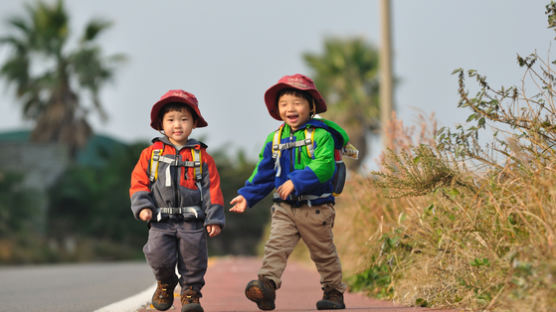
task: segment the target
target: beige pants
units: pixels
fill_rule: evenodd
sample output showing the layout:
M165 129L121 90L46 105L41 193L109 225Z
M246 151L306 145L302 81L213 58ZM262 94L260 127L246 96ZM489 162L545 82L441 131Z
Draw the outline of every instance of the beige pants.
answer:
M326 204L310 207L306 205L299 207L293 207L286 203L274 203L271 209L272 215L270 236L265 245L263 263L257 275L273 280L278 289L281 285L281 277L286 265L287 259L301 237L310 251L311 258L315 264L320 275L322 287L329 286L343 293L346 289L346 285L342 281L342 273L340 261L333 240L332 229L335 217L335 212L333 204Z

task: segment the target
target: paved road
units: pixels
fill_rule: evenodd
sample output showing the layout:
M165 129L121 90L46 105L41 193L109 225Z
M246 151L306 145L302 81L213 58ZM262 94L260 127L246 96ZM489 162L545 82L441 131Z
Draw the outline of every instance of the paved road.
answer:
M255 278L261 260L256 258L230 258L218 258L210 264L206 278L206 285L203 290L203 297L201 303L206 312L259 311L254 303L244 297L244 287L248 281ZM319 276L314 268L291 262L289 262L283 277L283 284L281 289L277 291L276 311L315 311L315 304L322 296L319 281ZM395 306L389 302L372 299L358 294L345 293L345 300L347 309L341 311L406 312L416 312L433 311L430 309ZM179 286L175 298L174 305L169 311L181 311L181 305L179 299ZM158 311L150 306L145 306L137 311L144 312Z
M106 263L32 266L0 267L0 311L19 312L48 311L67 312L92 311L140 292L154 284L153 276L148 265L143 262L126 262L122 263Z

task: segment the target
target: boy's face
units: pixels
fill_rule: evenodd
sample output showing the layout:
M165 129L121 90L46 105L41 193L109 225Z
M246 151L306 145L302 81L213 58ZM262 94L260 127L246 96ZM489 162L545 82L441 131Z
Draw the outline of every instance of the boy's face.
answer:
M184 108L179 110L172 110L165 113L162 118L162 128L165 134L169 139L169 141L175 145L183 145L187 142L188 138L192 131L196 126L195 121L191 113L188 109Z
M311 114L310 104L306 98L292 94L286 93L279 97L278 104L279 114L282 120L287 124L294 130L298 129L310 119L310 112Z

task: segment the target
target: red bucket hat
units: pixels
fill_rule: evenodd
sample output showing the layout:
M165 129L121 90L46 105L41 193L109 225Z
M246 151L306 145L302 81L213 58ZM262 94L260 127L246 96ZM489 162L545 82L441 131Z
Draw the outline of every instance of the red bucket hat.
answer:
M316 113L326 112L327 108L325 101L317 89L314 83L310 78L300 74L295 74L293 75L287 75L281 78L276 84L272 86L265 92L264 99L269 112L272 117L278 120L282 120L279 115L277 104L277 94L284 89L291 88L307 92L314 99L316 107Z
M198 101L194 95L183 90L170 90L163 95L153 106L151 110L151 127L157 130L162 130L161 125L159 119L159 114L164 105L170 103L183 103L190 107L196 115L196 120L197 122L196 127L204 127L208 125L202 116L199 109L198 105Z

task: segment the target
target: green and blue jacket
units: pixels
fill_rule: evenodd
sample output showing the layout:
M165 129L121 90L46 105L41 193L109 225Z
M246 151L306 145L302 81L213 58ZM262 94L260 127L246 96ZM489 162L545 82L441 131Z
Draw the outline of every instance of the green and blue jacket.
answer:
M288 143L305 139L305 128L314 128L312 143L314 149L311 156L307 151L307 146L294 147L280 152L279 157L280 170L276 165L273 155L273 142L275 131L269 134L259 155L259 160L255 169L243 187L237 191L246 199L249 207L252 207L272 191L288 180L293 182L295 190L287 201L293 204L304 204L310 198L310 204L315 205L334 202L332 179L336 169L334 153L336 149L341 149L349 139L345 131L335 123L322 119L313 118L294 132L287 124L283 124L280 143Z

